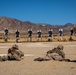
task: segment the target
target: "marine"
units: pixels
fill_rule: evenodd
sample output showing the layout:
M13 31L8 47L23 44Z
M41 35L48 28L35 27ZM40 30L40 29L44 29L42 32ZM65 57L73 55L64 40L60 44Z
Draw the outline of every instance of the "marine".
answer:
M35 61L45 61L50 60L63 61L71 61L69 59L65 59L65 54L63 50L64 49L63 45L58 45L57 47L52 49L52 50L47 51L46 56L45 54L44 58L40 57L33 60Z
M20 61L21 59L24 55L24 54L20 49L19 51L18 45L13 45L12 47L8 49L8 52L6 56L0 56L0 61L13 60L15 60Z

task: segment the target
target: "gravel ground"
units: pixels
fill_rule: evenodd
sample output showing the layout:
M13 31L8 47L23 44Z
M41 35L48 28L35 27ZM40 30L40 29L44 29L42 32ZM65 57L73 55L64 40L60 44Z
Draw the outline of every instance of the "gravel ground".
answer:
M0 62L0 75L76 75L76 42L40 42L38 43L17 43L18 44L20 50L21 50L28 56L25 56L24 59L23 57L21 61L10 61ZM66 55L66 58L69 58L71 60L75 60L75 62L63 62L65 61L61 62L52 60L48 61L44 61L40 62L36 61L33 61L34 59L40 56L41 58L41 55L45 55L47 51L57 46L57 45L61 44L64 46L64 51ZM15 43L0 43L0 55L3 54L7 54L8 47L9 49L12 45L17 44Z

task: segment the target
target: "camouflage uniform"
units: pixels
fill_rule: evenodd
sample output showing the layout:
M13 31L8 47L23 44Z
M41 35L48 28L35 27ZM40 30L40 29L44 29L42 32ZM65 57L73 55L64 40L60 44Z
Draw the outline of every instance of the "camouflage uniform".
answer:
M48 51L46 55L47 56L50 58L54 59L55 60L63 60L65 57L65 53L63 51L63 46L62 45L58 45L58 47Z
M11 60L16 60L20 61L22 59L20 58L24 56L24 53L18 49L18 45L13 45L12 48L10 48L9 47L7 56L4 56L0 57L0 58L2 61Z
M65 56L65 52L64 54L63 49L64 47L62 45L58 45L57 48L55 48L51 50L49 50L44 58L39 58L41 57L34 59L37 60L41 61L46 60L57 60L61 61L64 60Z

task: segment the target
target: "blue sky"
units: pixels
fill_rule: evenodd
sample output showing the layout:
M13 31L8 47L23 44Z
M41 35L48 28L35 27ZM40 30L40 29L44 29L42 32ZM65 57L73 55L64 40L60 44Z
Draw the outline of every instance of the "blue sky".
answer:
M71 23L75 24L76 22L76 0L0 0L0 16L6 16L11 18L15 18L24 22L25 21L30 21L36 23L45 23L54 25L58 24L63 25L67 23Z

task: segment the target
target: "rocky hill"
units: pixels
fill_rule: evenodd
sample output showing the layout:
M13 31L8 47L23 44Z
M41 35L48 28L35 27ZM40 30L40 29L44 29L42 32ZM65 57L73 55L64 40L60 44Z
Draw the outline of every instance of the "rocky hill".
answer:
M5 27L8 27L10 31L16 31L14 30L19 29L21 31L25 31L25 33L28 29L33 28L31 29L35 32L39 29L40 29L44 32L46 32L44 33L49 32L47 31L51 28L53 28L55 33L57 33L59 28L63 28L64 30L64 32L69 32L71 28L71 26L72 28L74 24L68 23L64 25L56 25L44 24L38 23L40 24L33 23L29 21L22 22L22 21L16 19L10 18L3 16L4 17L0 17L0 31L3 31Z

